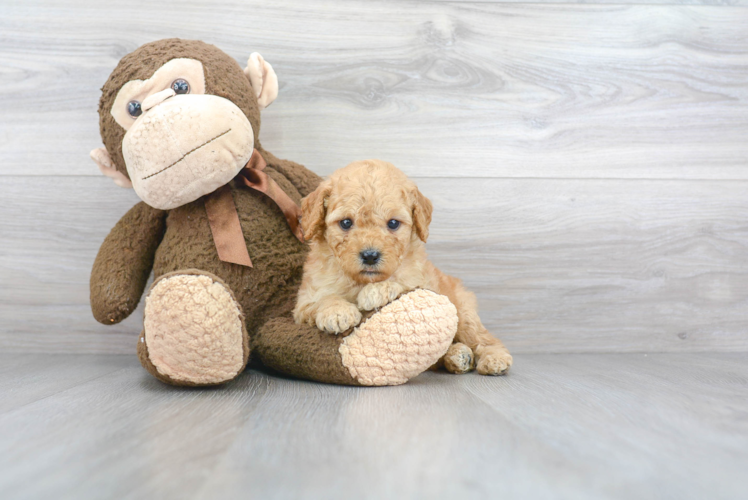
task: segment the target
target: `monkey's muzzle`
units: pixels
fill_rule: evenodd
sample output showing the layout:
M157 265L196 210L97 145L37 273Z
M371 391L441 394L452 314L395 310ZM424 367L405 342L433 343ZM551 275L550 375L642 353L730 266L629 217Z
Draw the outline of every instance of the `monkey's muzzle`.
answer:
M228 183L244 166L251 156L254 146L254 138L251 124L242 111L230 101L219 96L200 94L186 94L173 96L154 106L139 117L125 135L122 150L130 179L138 196L150 206L160 209L171 209L193 201Z

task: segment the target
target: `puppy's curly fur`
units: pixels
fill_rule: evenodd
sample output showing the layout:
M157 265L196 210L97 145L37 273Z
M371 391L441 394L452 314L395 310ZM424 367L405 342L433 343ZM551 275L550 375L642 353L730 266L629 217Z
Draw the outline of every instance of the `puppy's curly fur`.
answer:
M378 160L366 160L353 163L337 171L302 201L302 227L311 248L304 267L304 274L294 313L295 322L310 324L328 332L338 334L360 323L362 312L382 307L403 293L416 288L424 288L447 296L457 309L459 322L454 344L439 364L452 373L464 373L475 368L480 374L497 375L505 373L512 364L512 357L502 343L488 332L479 319L475 295L463 287L459 280L440 272L427 258L425 248L432 211L432 204L405 175L392 164Z

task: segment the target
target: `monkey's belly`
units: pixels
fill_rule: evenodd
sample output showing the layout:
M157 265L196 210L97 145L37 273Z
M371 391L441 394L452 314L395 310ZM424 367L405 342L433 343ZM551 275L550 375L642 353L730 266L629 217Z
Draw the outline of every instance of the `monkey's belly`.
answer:
M268 319L286 314L293 308L302 273L303 264L306 254L306 246L297 240L291 231L280 209L262 194L246 189L232 190L249 254L253 264L252 268L223 262L219 259L202 199L170 211L167 220L167 229L155 256L154 273L156 278L166 273L189 269L198 269L212 273L228 284L242 307L247 319L247 329L251 333Z

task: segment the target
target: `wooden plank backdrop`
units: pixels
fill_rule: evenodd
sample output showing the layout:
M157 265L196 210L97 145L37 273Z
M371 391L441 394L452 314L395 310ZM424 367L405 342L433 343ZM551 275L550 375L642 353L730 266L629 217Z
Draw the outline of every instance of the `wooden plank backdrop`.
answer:
M375 157L390 160L411 175L436 205L429 254L444 271L460 276L477 293L486 324L516 352L717 351L748 350L748 10L735 2L647 2L584 3L335 1L107 2L73 0L0 3L0 347L3 351L133 353L142 312L112 328L95 323L88 308L88 273L99 245L110 228L138 198L99 175L87 152L100 145L96 109L100 88L119 59L143 43L170 36L208 40L243 63L250 52L259 51L276 69L280 82L280 98L263 113L262 145L279 156L295 160L324 175L356 159Z

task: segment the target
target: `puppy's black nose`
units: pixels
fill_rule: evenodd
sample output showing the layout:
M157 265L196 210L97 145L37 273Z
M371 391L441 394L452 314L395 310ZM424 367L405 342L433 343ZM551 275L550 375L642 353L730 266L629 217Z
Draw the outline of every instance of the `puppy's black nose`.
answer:
M360 253L360 257L363 263L367 265L373 266L373 265L377 264L380 259L381 255L379 251L371 249L367 249Z

